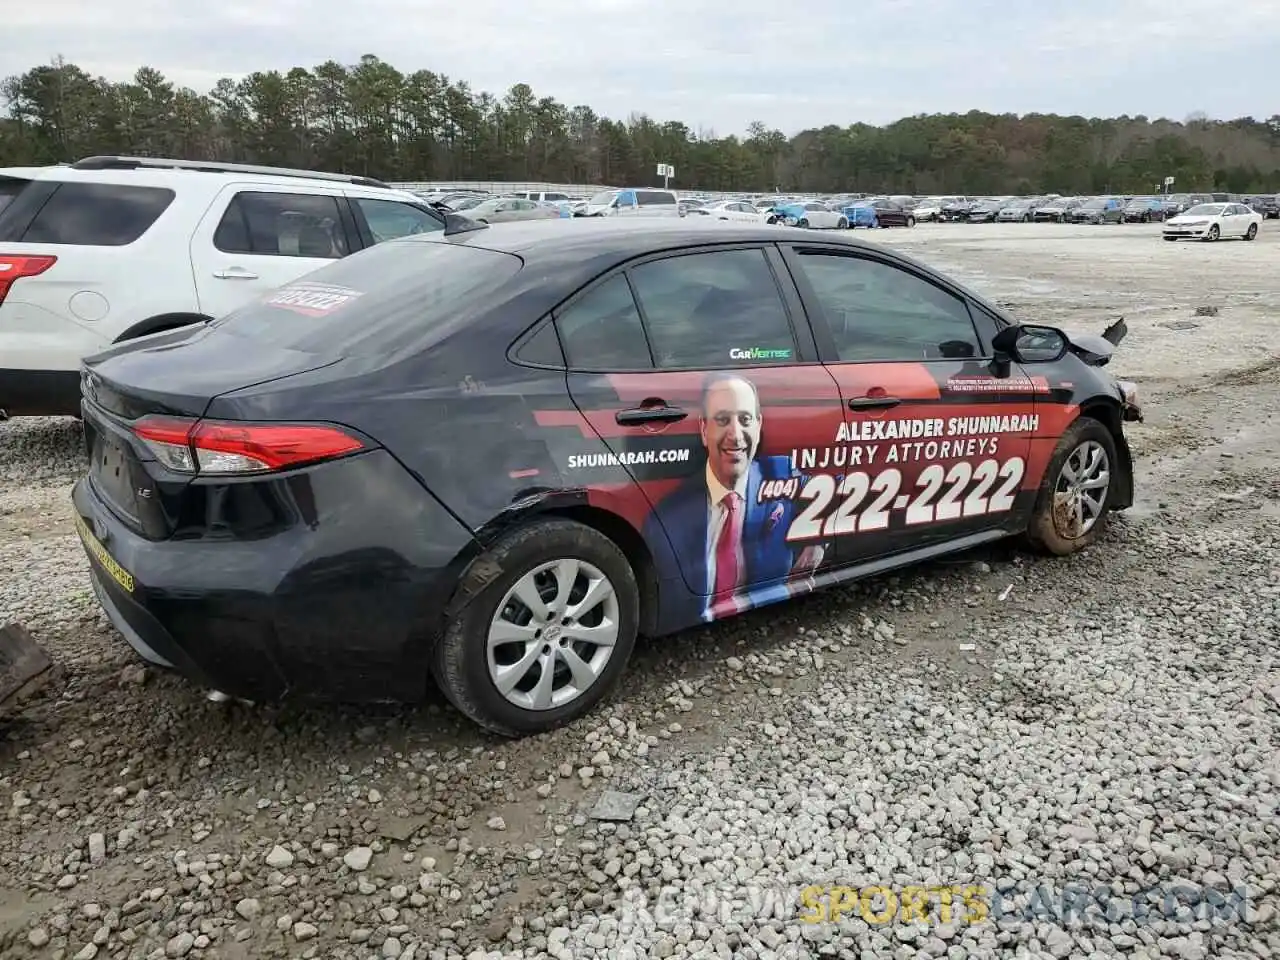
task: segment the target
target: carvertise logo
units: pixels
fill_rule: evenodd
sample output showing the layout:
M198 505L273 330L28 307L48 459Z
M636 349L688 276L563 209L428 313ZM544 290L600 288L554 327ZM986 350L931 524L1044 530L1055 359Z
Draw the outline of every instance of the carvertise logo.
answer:
M788 348L776 349L770 348L753 347L749 348L731 348L729 355L732 360L784 360L792 358L792 350Z

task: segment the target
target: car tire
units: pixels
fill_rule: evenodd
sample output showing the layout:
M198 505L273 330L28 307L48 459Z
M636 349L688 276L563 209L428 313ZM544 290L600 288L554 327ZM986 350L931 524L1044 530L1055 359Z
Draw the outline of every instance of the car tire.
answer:
M1174 236L1164 236L1163 238L1165 241L1172 242L1176 241L1178 238Z
M849 223L847 219L842 216L838 221L837 225L837 229L844 230L849 229Z
M909 216L906 218L905 225L908 228L914 228L916 225L916 221L913 216Z
M1258 231L1258 227L1256 223L1251 223L1244 237L1245 241L1251 241L1256 238Z
M554 729L590 711L613 688L624 671L633 649L639 622L639 593L635 575L625 554L613 541L589 526L568 520L552 519L533 522L507 534L488 550L486 566L501 573L482 587L448 623L433 652L433 674L444 695L465 716L494 733L517 738ZM580 602L586 590L600 590L602 582L607 593L585 613L617 626L612 645L591 645L564 632L572 621L564 617L564 608ZM589 670L596 678L582 690L569 690L563 682L572 679L564 650L576 655L578 663L588 665L602 654L606 655ZM514 666L526 663L507 695L500 691L495 676L500 666ZM552 665L550 695L554 705L533 706L545 665ZM546 606L541 617L514 595L531 589ZM491 646L490 639L500 622L513 640ZM560 573L578 571L562 582ZM533 688L521 690L529 680ZM525 637L531 627L538 631Z
M1041 482L1026 537L1033 549L1057 556L1065 556L1079 551L1094 543L1106 528L1119 459L1114 438L1105 425L1089 417L1081 417L1072 423L1060 439ZM1095 454L1100 452L1105 459L1096 472L1107 471L1106 485L1100 488L1077 489L1070 475L1075 472L1078 482L1092 482L1088 470ZM1101 496L1095 500L1092 490L1101 489ZM1093 503L1097 513L1090 513L1088 503ZM1086 499L1082 496L1086 491L1091 495ZM1086 525L1080 530L1081 518Z
M1216 241L1220 239L1220 230L1218 224L1213 224L1206 233L1205 239L1209 241Z
M807 219L802 219L797 222L796 226L803 229L807 229L809 227L809 223Z

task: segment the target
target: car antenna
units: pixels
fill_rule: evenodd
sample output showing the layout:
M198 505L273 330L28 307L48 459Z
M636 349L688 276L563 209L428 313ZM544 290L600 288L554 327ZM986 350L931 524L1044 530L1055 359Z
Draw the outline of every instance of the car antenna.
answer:
M488 229L488 225L460 214L446 212L444 236L453 236L474 231Z

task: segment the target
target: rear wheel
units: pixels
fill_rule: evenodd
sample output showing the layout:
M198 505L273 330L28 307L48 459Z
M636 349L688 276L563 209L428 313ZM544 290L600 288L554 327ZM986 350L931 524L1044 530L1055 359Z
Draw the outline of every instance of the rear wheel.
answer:
M639 597L635 576L625 555L610 539L586 525L559 519L536 522L510 533L489 550L490 565L503 573L484 586L449 623L433 654L434 678L453 705L482 727L506 736L523 736L553 729L586 713L613 688L625 668L635 642L639 611Z
M802 219L798 221L797 226L801 228L809 228L809 221L806 219Z
M907 216L905 225L909 228L913 228L917 224L914 216Z
M1244 236L1245 241L1251 241L1256 238L1258 231L1258 227L1256 223L1252 223L1249 227Z
M849 221L845 217L841 217L838 221L837 225L837 229L844 230L849 228Z
M1079 551L1093 543L1105 529L1109 515L1114 476L1119 464L1114 438L1105 426L1093 418L1083 417L1074 422L1062 436L1041 482L1027 536L1034 547L1055 555L1065 555Z

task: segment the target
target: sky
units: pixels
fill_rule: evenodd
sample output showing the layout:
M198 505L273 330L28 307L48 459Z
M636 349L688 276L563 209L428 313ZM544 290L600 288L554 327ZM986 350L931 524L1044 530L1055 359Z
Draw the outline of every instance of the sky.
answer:
M22 72L60 56L95 75L125 81L142 65L153 66L177 84L206 93L220 77L326 62L354 63L371 52L405 73L425 68L499 96L519 81L570 106L583 103L616 120L641 111L658 120L679 120L706 134L741 133L757 119L790 135L806 128L862 122L882 124L917 113L982 111L1183 118L1197 111L1222 120L1248 115L1264 119L1279 109L1280 77L1275 42L1280 35L1280 0L651 0L214 0L40 0L31 4L14 1L0 32L0 77Z

